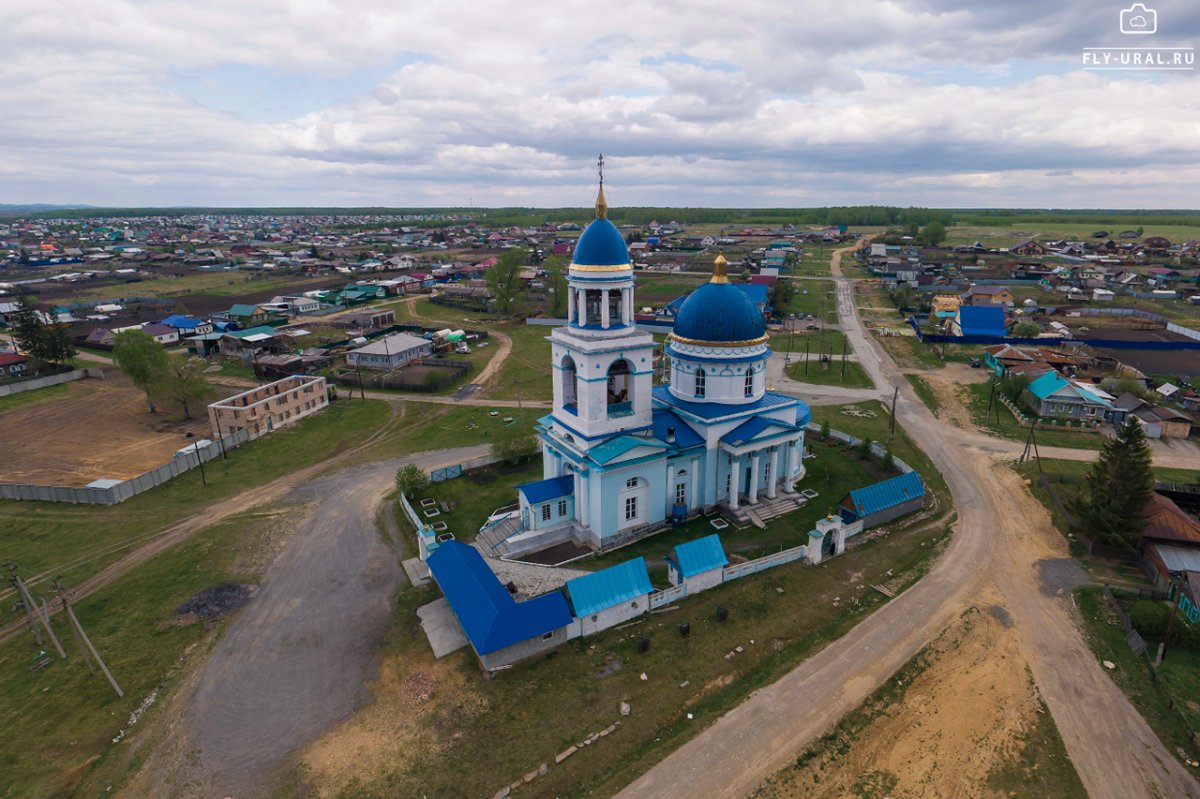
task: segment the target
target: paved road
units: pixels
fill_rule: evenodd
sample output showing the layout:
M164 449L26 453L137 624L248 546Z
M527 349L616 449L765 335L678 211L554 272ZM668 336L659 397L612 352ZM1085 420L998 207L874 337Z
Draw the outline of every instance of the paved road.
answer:
M887 358L863 332L854 307L851 288L838 269L839 252L833 265L838 281L839 311L848 335L870 377L884 392L900 387L897 416L942 472L953 496L960 518L949 549L923 580L771 686L760 690L618 794L629 799L654 796L658 799L747 796L768 776L789 763L804 746L867 696L969 604L988 594L1009 611L1037 686L1050 709L1084 785L1093 799L1200 798L1200 785L1167 751L1098 663L1084 641L1066 597L1045 592L1037 573L1037 562L1067 554L1043 509L1027 495L1015 474L930 414Z
M268 568L256 597L230 625L205 665L185 717L185 725L200 753L200 766L216 788L239 796L263 784L277 763L352 711L374 661L376 646L387 626L393 593L404 578L397 556L385 543L375 525L376 512L400 464L415 463L428 471L486 455L487 446L474 446L351 467L307 483L290 495L296 503L315 503L315 507L290 536L284 550Z

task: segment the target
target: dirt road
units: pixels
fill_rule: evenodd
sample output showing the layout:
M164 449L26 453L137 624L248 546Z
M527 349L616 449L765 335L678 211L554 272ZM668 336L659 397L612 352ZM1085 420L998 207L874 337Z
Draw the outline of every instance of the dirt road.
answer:
M1083 639L1071 609L1069 595L1046 591L1038 572L1039 565L1066 556L1066 547L1041 505L1031 498L1016 475L956 429L934 419L888 358L864 333L856 314L850 282L840 276L840 258L845 249L835 252L832 264L838 285L839 313L848 337L878 389L900 388L897 417L945 476L960 519L946 554L919 583L771 686L760 690L630 785L620 797L744 797L796 756L802 747L863 699L967 607L978 592L992 590L1011 617L1020 646L1080 776L1093 799L1200 797L1200 785L1168 752L1096 660Z
M219 796L228 793L240 796L262 784L278 761L353 710L390 614L390 599L403 577L398 559L376 528L375 519L380 502L391 489L396 468L410 462L429 470L486 455L486 445L429 453L348 468L297 487L287 501L315 506L290 536L284 550L268 568L255 599L231 624L204 666L183 725L199 751L199 764Z

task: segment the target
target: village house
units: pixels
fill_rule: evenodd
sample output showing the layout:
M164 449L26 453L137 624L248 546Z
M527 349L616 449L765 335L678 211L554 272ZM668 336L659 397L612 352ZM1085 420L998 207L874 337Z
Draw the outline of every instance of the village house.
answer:
M1032 240L1025 240L1009 248L1009 252L1015 254L1023 256L1042 256L1047 255L1049 251L1047 247L1038 241Z
M375 370L390 371L397 369L415 360L432 354L432 341L405 333L395 333L381 338L347 353L346 357L348 365L353 368L358 367Z
M340 315L333 323L334 326L350 330L365 331L380 329L395 324L396 320L394 309L368 310Z
M1155 588L1173 595L1177 584L1183 588L1183 596L1179 598L1179 610L1194 622L1200 622L1200 525L1167 496L1155 491L1149 504L1141 542L1142 550L1155 570Z
M962 296L963 304L976 306L999 305L1011 307L1016 300L1009 287L988 285L987 286L973 285Z
M7 352L0 352L0 378L11 378L19 376L29 369L30 359L25 356L19 354Z
M253 327L266 322L270 316L269 312L259 305L245 304L236 304L219 316L229 321L238 323L241 327Z
M142 325L140 329L141 332L152 337L154 341L164 346L178 343L180 339L178 331L174 328L160 323L155 323L151 322Z
M1112 407L1112 401L1102 396L1096 387L1085 387L1064 377L1056 372L1048 372L1032 382L1025 389L1026 396L1040 417L1078 419L1103 419Z
M962 336L981 336L1002 337L1006 335L1004 307L996 305L976 306L963 305L959 309L957 315L948 322L951 335Z

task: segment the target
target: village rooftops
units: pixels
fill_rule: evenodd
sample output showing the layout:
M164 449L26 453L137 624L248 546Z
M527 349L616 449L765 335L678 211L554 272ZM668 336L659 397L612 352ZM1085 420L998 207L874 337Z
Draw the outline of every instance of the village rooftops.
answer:
M565 586L570 604L576 616L582 617L597 613L610 607L634 600L653 592L644 558L638 558L568 581Z
M1171 541L1200 546L1200 524L1183 512L1173 500L1156 492L1152 497L1147 510L1146 524L1143 529L1143 536L1148 539Z
M500 582L476 549L455 540L444 541L428 558L427 565L476 652L482 656L571 625L572 617L566 598L559 591L518 603Z
M357 354L374 355L386 355L400 353L429 344L428 340L405 333L395 333L375 340L352 351Z

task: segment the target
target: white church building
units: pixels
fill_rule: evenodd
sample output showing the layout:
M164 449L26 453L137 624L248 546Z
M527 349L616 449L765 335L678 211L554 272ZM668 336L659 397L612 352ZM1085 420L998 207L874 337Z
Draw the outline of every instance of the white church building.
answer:
M602 183L593 220L580 236L569 268L567 325L552 330L553 412L538 421L544 464L544 480L519 486L520 520L502 542L510 556L571 541L586 548L605 549L634 539L679 519L715 509L739 518L761 509L764 519L801 505L794 485L803 475L804 428L812 415L801 400L767 390L765 369L770 353L762 312L727 279L725 258L717 257L711 280L692 293L679 311L666 348L668 385L654 386L655 341L634 326L634 274L627 246L618 229L608 220Z

